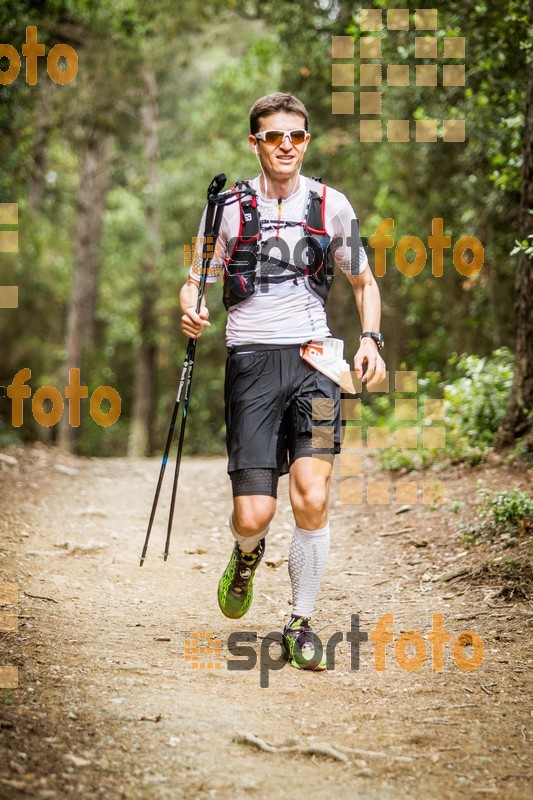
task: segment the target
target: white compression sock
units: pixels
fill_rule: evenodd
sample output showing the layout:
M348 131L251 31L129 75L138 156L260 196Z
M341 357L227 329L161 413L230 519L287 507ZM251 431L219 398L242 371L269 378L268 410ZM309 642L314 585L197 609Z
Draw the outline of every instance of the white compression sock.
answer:
M231 513L229 519L229 527L234 537L237 541L243 552L248 553L252 552L257 546L260 540L266 536L269 530L269 524L263 531L251 536L244 536L238 533L234 526L233 519L233 513Z
M324 528L314 531L307 531L295 526L289 553L289 573L292 585L293 602L292 615L310 617L313 613L329 551L330 530L329 522Z

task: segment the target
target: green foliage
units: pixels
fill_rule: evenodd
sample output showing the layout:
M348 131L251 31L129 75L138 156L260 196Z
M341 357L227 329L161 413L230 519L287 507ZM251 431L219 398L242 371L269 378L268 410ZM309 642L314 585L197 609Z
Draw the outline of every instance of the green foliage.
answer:
M533 260L533 234L530 234L526 239L521 241L517 240L515 242L515 246L509 255L515 255L521 252L525 252L529 259Z
M458 513L464 506L464 503L461 501L454 501L448 506L448 510L449 510L454 513Z
M478 510L479 522L469 525L459 522L458 529L462 531L463 539L469 544L490 543L495 551L515 547L521 539L533 533L533 498L518 487L496 493L487 488L480 489L479 493L484 500ZM496 574L502 571L506 574L517 572L517 579L526 584L531 582L531 565L528 561L528 554L519 552L516 559L508 559L501 565L501 556L487 563L488 571ZM528 541L530 550L533 542L530 537Z
M512 385L513 375L513 356L508 348L502 347L495 351L491 357L481 357L474 355L453 356L447 364L458 371L459 377L444 386L444 395L446 403L447 435L459 448L462 441L469 446L482 449L490 445L504 415Z
M452 356L447 363L448 374L457 376L452 380L438 380L438 374L429 375L419 381L418 403L419 413L419 424L424 424L420 414L424 401L444 395L445 405L445 449L405 449L391 447L380 450L380 463L382 468L394 471L424 469L440 459L453 463L466 463L473 466L483 462L490 451L491 445L506 408L513 379L513 355L507 348L499 348L489 358L470 355ZM382 395L363 410L363 420L365 424L385 426L392 432L401 427L394 416L394 399ZM397 392L393 398L401 396Z
M498 532L509 533L514 536L532 529L533 523L533 497L528 496L526 492L517 487L510 490L505 490L495 494L488 490L481 490L480 494L484 497L484 503L479 515L482 520Z
M435 454L431 451L422 448L414 450L408 450L394 447L385 448L380 454L380 466L384 469L391 471L411 471L424 469L430 466L435 460Z

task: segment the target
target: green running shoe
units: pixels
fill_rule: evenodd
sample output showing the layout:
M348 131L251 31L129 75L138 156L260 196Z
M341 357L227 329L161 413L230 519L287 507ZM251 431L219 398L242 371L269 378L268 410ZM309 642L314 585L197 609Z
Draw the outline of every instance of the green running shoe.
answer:
M283 639L285 655L291 666L300 669L319 671L327 669L326 655L316 635L310 625L310 619L293 615L283 630Z
M253 552L247 553L242 551L237 541L235 542L231 558L219 582L218 589L218 603L223 614L227 617L235 619L242 617L248 610L253 600L253 576L265 552L265 538L262 538Z

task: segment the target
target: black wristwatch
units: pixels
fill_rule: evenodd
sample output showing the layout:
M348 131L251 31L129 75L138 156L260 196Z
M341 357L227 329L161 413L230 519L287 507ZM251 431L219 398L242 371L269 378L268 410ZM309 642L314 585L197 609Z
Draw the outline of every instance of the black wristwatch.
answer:
M362 333L359 338L362 339L365 337L369 337L376 343L378 350L383 349L384 345L384 341L381 333L377 332L367 332Z

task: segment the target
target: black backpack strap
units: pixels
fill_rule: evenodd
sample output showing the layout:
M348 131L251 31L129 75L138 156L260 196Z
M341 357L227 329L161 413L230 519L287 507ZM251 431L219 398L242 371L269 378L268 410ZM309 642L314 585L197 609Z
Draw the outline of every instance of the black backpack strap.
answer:
M250 190L250 194L241 196L240 198L241 220L241 226L239 235L239 239L247 242L253 239L258 240L260 236L260 220L257 205L257 197L256 193L252 191L249 181L241 181L240 184L245 186Z
M321 183L317 178L311 178L311 187L309 193L309 198L305 222L304 224L307 231L312 234L326 234L325 219L326 197L326 186Z
M258 242L261 234L259 212L257 206L257 195L252 189L248 180L242 180L235 183L232 189L241 189L243 186L250 190L250 194L244 194L239 196L240 219L239 232L232 251L227 261L231 261L234 255L241 247L241 245L249 245L253 242Z

